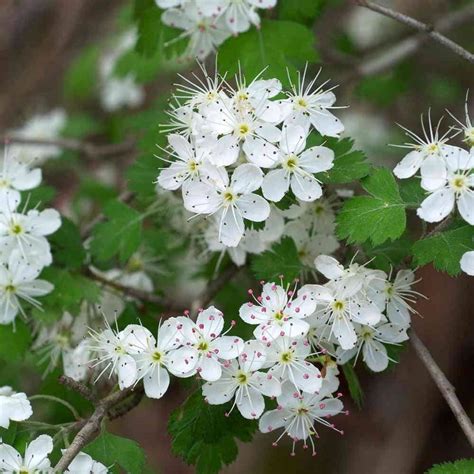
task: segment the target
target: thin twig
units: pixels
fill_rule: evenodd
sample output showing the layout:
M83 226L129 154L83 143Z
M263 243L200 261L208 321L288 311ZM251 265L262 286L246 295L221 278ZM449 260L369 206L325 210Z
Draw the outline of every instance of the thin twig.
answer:
M135 139L130 139L121 143L100 145L69 138L43 139L24 137L7 134L3 136L3 140L5 143L25 145L44 146L54 146L65 149L79 152L90 158L104 158L127 153L134 151L136 144Z
M388 17L391 18L424 34L469 62L474 64L474 54L473 54L464 48L442 34L432 25L426 24L409 16L372 2L367 0L356 0L356 3L361 6Z
M71 378L65 375L61 375L58 380L61 384L78 393L85 399L93 403L95 403L97 400L93 393L86 385Z
M455 393L455 389L446 377L434 360L429 351L412 329L410 339L411 343L415 350L419 358L424 365L446 401L458 422L472 448L474 448L474 427L470 419L461 404Z

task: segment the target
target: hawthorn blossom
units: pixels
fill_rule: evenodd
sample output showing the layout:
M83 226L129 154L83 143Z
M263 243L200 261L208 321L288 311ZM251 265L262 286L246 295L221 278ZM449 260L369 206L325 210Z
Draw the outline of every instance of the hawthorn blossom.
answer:
M460 264L462 271L471 276L474 276L474 251L469 251L464 253L460 261Z
M202 214L216 214L219 221L219 239L225 246L236 247L244 234L245 229L244 218L251 221L258 222L266 220L270 213L270 206L264 198L254 193L261 185L264 176L257 166L248 163L241 165L235 169L229 182L227 173L221 175L219 179L213 179L212 184L202 182L194 183L187 188L183 195L185 208L193 213Z
M428 222L438 222L444 219L453 211L456 205L462 218L471 225L474 225L474 172L470 169L465 169L464 166L474 167L474 154L470 156L469 165L464 164L462 168L457 164L453 166L449 162L447 168L443 168L433 169L431 176L437 175L439 178L439 186L435 189L423 187L431 193L421 204L417 211L417 215L424 220Z
M231 412L235 405L243 417L249 419L256 419L260 417L265 408L264 396L275 397L281 394L281 386L279 381L271 375L260 371L266 360L265 348L259 341L246 341L243 351L236 360L229 361L223 366L222 375L219 380L205 383L202 389L206 402L213 405L225 403L235 397Z
M275 446L281 438L286 434L293 440L292 455L294 455L296 442L303 441L303 447L308 448L307 441L309 438L312 448L312 454L316 455L315 447L313 439L314 434L317 438L318 436L314 423L318 423L329 428L336 429L328 419L329 418L343 412L343 403L337 398L329 397L324 394L308 394L295 392L291 383L285 382L282 387L282 394L277 398L278 408L267 412L263 414L259 421L259 430L263 433L267 433L283 427L285 429L274 444Z
M52 257L50 249L50 245L46 237L56 231L61 225L61 220L59 212L54 209L47 209L42 211L34 210L30 210L25 213L7 210L8 212L0 213L0 260L6 261L12 252L17 251L25 260L33 265L40 267L49 266L52 262Z
M287 335L303 337L307 334L309 327L308 323L303 320L315 311L316 307L316 302L304 285L298 292L296 296L294 290L288 292L281 286L272 282L263 284L262 295L255 299L255 303L251 302L245 303L240 307L239 314L242 319L249 324L258 325L254 332L254 336L258 339L264 341L273 340L279 336ZM253 291L249 290L249 294L253 295Z
M205 381L216 381L222 376L222 366L220 360L228 361L237 358L242 351L244 344L242 338L221 334L224 326L224 319L222 313L213 306L199 312L196 322L187 317L181 316L176 318L178 325L178 329L183 339L183 346L175 351L170 356L170 364L174 369L174 373L179 373L183 376L190 376L197 372Z
M340 348L337 352L338 358L338 363L344 364L350 360L355 356L357 361L358 354L362 351L363 359L366 365L374 372L382 372L387 368L390 359L386 349L385 344L399 344L409 339L407 332L407 326L402 326L391 323L383 323L375 327L363 326L357 326L356 329L358 339L355 347L349 350L344 350Z
M8 324L14 321L19 312L25 315L25 312L22 306L22 300L40 309L41 305L36 298L50 293L54 288L53 284L37 278L42 270L29 264L18 251L13 251L10 255L8 265L0 264L0 324Z
M28 399L25 393L18 393L13 391L11 387L7 386L0 387L0 427L8 429L11 421L24 421L31 417L33 413L30 401Z
M321 371L315 366L306 360L311 355L311 347L307 339L295 338L288 336L279 336L272 341L266 343L267 347L266 351L267 357L265 365L270 368L268 373L282 382L288 380L292 383L294 387L293 391L301 391L309 393L316 393L321 389L322 381Z
M277 165L279 169L272 169L264 178L262 188L264 196L271 201L280 201L290 187L296 197L302 201L314 201L322 196L322 189L318 181L312 174L329 170L333 167L334 153L330 148L322 146L315 146L305 150L307 134L300 125L289 125L284 131L280 140L280 152Z
M25 474L52 473L51 463L48 457L53 450L53 439L47 435L40 435L26 446L24 458L16 449L9 445L0 442L0 471L6 473L12 474L17 473Z
M142 328L140 332L131 331L128 340L130 346L129 351L135 358L137 366L137 380L143 379L143 383L146 395L150 398L160 399L168 389L170 381L169 372L179 377L186 376L186 371L174 371L172 352L180 347L183 341L183 337L178 327L180 324L176 318L171 318L159 325L157 337L156 339L148 329ZM193 360L194 354L191 349L184 349L180 351L180 356Z
M293 124L302 126L305 130L309 130L310 126L323 135L328 136L337 137L344 131L344 127L341 121L330 112L330 109L338 108L333 105L337 99L332 91L323 89L327 82L319 86L314 87L320 73L305 86L306 68L302 76L298 71L298 80L297 84L291 83L291 92L287 93L288 98L280 101L282 113L282 117L286 126Z
M83 452L79 452L75 458L71 462L65 472L67 474L106 474L109 472L108 468L101 463L97 461L93 460L91 456ZM65 450L62 450L64 455Z
M422 179L421 184L424 189L432 191L443 185L446 166L449 164L452 168L458 166L464 169L468 158L468 153L464 150L446 143L450 137L450 130L440 137L439 133L440 121L434 130L431 121L431 116L429 113L428 118L428 130L426 129L422 116L421 121L423 132L423 138L406 128L402 127L408 137L415 142L402 145L393 145L402 148L412 149L396 166L393 171L395 175L400 179L404 179L412 177L420 170Z

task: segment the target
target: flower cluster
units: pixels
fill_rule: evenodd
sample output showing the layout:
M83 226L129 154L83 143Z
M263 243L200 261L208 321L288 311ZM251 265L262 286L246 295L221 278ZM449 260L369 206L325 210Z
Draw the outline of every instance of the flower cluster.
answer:
M286 194L302 202L313 202L322 197L323 191L316 174L328 170L333 166L334 152L325 146L306 146L310 134L314 129L322 135L336 137L343 131L343 124L330 112L336 98L331 91L315 85L317 77L304 87L305 74L287 91L283 91L281 83L277 79L264 80L257 77L249 85L241 75L234 89L216 74L213 78L207 76L196 84L188 81L177 89L176 104L170 113L172 120L168 125L168 148L164 150L170 158L162 158L171 164L159 174L158 185L167 190L181 190L185 209L193 214L210 217L210 229L206 234L208 241L214 242L213 247L236 247L246 237L250 252L260 252L254 242L265 244L265 234L268 240L280 238L271 230L263 234L251 232L253 223L268 222L273 211L270 203L280 202ZM276 216L270 225L279 225Z
M100 99L102 107L109 112L114 112L124 107L128 107L132 108L141 105L145 97L144 88L137 84L133 74L128 74L122 77L116 77L115 70L119 58L134 47L136 40L136 30L129 30L122 34L118 39L113 48L105 52L100 59L99 69L100 77Z
M244 304L239 312L243 320L257 325L254 339L245 341L239 337L228 334L235 322L224 332L224 315L213 306L199 312L194 322L188 315L168 319L159 326L156 337L144 326L132 324L121 330L109 326L102 332L91 331L92 342L91 349L95 356L90 362L100 375L107 374L116 376L121 390L142 381L146 395L151 398L161 398L168 389L171 375L181 378L197 375L205 382L202 388L203 395L209 404L222 404L233 401L229 412L235 408L247 419L260 419L260 428L264 433L282 427L294 442L301 440L305 442L315 433L313 426L315 422L335 428L325 419L342 412L342 401L332 395L339 386L337 365L329 359L325 359L312 352L310 343L306 337L310 325L304 320L316 309L316 301L306 287L288 292L275 283L268 283L263 286L262 305ZM277 398L277 408L264 413L265 405L264 397ZM326 368L324 377L316 362Z
M454 212L456 207L462 219L470 225L474 225L474 129L468 113L466 103L465 123L456 119L457 126L452 127L444 134L440 136L439 130L441 122L433 129L430 114L428 118L428 127L422 122L423 136L421 137L406 129L406 134L415 142L397 146L412 149L394 169L394 174L401 179L410 178L420 172L421 180L421 186L428 194L417 210L418 216L426 222L435 223L442 221ZM474 275L474 251L468 251L462 256L461 267L467 274ZM460 133L468 149L448 144L449 140Z
M258 28L260 24L260 18L257 10L274 8L278 0L242 0L238 2L231 0L155 0L158 7L165 9L161 18L164 24L184 31L175 41L184 38L189 38L189 42L184 53L186 57L203 60L228 38L232 35L237 35L248 30L253 25Z
M47 236L55 232L62 225L59 213L53 209L48 209L41 211L35 209L25 210L20 209L21 191L31 190L39 185L41 181L41 169L34 168L10 155L6 147L0 174L0 324L9 324L13 322L19 312L25 314L21 304L21 299L36 307L40 307L37 297L42 296L52 291L53 285L48 282L38 278L43 268L50 265L52 261L51 251Z
M49 456L53 450L53 437L42 434L26 445L23 457L14 447L0 441L0 472L6 473L45 474L54 472L49 459ZM8 428L10 420L19 422L27 420L32 416L33 412L30 402L25 393L16 393L9 387L0 387L0 427ZM87 453L80 452L74 459L65 472L71 474L86 473L105 474L110 471L102 464L93 460Z

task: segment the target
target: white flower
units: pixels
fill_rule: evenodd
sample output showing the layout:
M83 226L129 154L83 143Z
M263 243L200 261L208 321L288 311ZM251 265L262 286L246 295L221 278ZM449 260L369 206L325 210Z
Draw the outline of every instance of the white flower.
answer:
M219 220L219 239L225 246L236 247L245 233L244 218L257 223L266 220L270 213L270 207L267 201L259 195L252 193L260 187L263 179L263 173L258 167L252 164L243 164L236 168L229 183L228 174L221 175L221 179L214 180L212 185L208 183L192 183L183 194L185 209L198 214L211 214L216 213Z
M244 343L240 337L221 335L224 324L224 319L220 311L212 306L200 312L195 323L187 317L177 317L178 328L183 338L183 347L173 352L170 356L170 363L174 368L174 373L180 373L184 376L190 376L197 372L205 381L215 381L221 377L222 369L220 359L227 361L236 358L242 352Z
M17 160L9 153L9 149L5 146L3 162L0 168L0 209L12 209L21 200L20 192L32 189L40 185L42 174L39 168L32 169L26 164Z
M449 215L454 209L456 204L462 218L471 225L474 225L474 173L465 166L474 167L474 154L471 154L469 160L461 166L448 161L447 168L443 168L431 169L431 165L428 167L431 171L431 177L436 175L436 181L439 185L435 188L423 187L429 191L433 192L423 201L417 211L417 215L424 220L428 222L439 222Z
M62 354L64 374L76 381L83 381L86 379L88 372L88 363L90 359L90 341L87 338L79 343L76 347L64 349Z
M207 140L201 141L190 141L178 134L172 134L167 136L169 144L172 150L171 155L177 161L173 161L169 167L164 169L160 174L157 181L159 185L168 190L174 190L178 189L185 184L189 184L193 181L204 180L210 173L213 177L216 173L226 173L211 165L207 161L210 155L210 151L216 142Z
M0 259L7 261L10 254L16 250L28 262L39 267L50 265L52 261L49 241L45 237L55 232L61 226L61 221L60 214L54 209L47 209L42 211L30 210L25 214L18 212L8 212L0 213Z
M311 347L309 343L306 339L287 337L289 336L279 336L272 341L267 343L267 358L265 366L270 367L268 373L282 381L288 380L292 383L294 387L293 391L298 390L309 393L316 393L321 389L322 383L322 379L321 374L318 368L306 360L311 354Z
M139 325L128 325L122 332L117 329L113 330L104 318L107 328L101 332L90 330L91 344L90 349L96 356L89 361L93 363L92 367L98 366L101 371L96 378L96 382L105 372L109 371L109 377L113 374L117 374L120 390L131 386L136 382L138 373L137 368L137 364L131 353L133 353L132 345L140 333L144 333L145 329Z
M53 439L47 435L40 435L26 446L24 458L20 455L16 449L4 443L0 443L0 472L11 474L19 473L24 474L52 473L51 464L48 455L53 451Z
M83 452L79 452L69 465L67 470L64 472L67 474L106 474L110 471L101 463L97 461L93 460L91 456ZM63 454L66 450L62 450Z
M392 282L384 278L377 278L372 280L367 291L367 295L378 306L381 311L386 310L387 316L392 323L404 326L409 326L411 321L410 313L418 313L410 306L416 302L416 296L424 296L410 288L416 283L415 278L415 273L411 270L400 270L397 274L394 281Z
M264 396L274 397L280 395L281 391L280 382L270 374L259 371L263 366L266 359L265 350L262 344L257 341L247 341L243 351L237 360L232 360L224 365L221 378L213 382L208 382L203 385L203 395L208 403L213 405L225 403L235 397L234 403L230 411L236 406L243 417L249 419L256 419L260 417L265 408Z
M343 132L344 127L340 120L331 113L329 109L338 108L333 105L336 100L334 93L330 90L325 91L323 88L326 83L313 88L314 85L320 73L320 70L315 78L305 87L306 68L302 75L298 71L298 84L291 84L292 91L287 94L289 98L280 101L283 117L285 121L285 125L294 124L300 125L307 130L311 125L319 132L323 135L337 137Z
M460 264L462 271L471 276L474 276L474 251L469 251L465 253L464 253L461 259Z
M58 137L66 122L66 115L64 110L57 109L45 114L32 116L21 128L9 132L12 137L25 138L43 140L54 140ZM55 145L34 145L16 144L10 146L10 152L13 157L20 162L30 165L34 162L39 163L43 162L47 159L56 157L62 153L61 148Z
M39 296L43 296L51 292L55 288L52 284L44 280L36 279L42 270L31 265L20 255L18 251L14 251L10 255L8 266L4 265L0 265L0 324L8 324L13 322L18 312L25 314L21 304L21 299L37 308L41 307L40 303L35 299Z
M182 10L175 8L168 9L162 14L161 19L165 25L184 30L184 31L177 39L189 37L189 43L186 49L185 55L190 58L196 58L203 60L219 46L224 41L230 36L230 31L226 30L221 20L211 17L204 17L196 5L190 3Z
M331 281L324 286L320 285L308 285L313 293L318 303L318 307L316 313L322 324L327 324L330 328L329 339L333 333L342 349L350 349L354 347L357 341L357 337L353 322L372 326L378 323L382 317L380 310L360 293L361 287L360 278L357 277L345 278L338 281Z
M181 332L178 328L179 323L176 318L171 318L159 326L157 339L144 327L139 332L131 330L128 338L129 346L129 352L134 356L137 366L137 375L138 380L143 379L145 394L150 398L161 398L165 393L169 387L170 379L168 371L179 377L188 376L185 371L175 371L173 365L173 360L171 356L174 350L181 346L183 339ZM191 359L195 356L191 349L183 349L180 353L181 356Z
M280 201L290 187L296 197L302 201L314 201L322 196L322 189L318 181L313 174L331 169L333 165L334 153L331 149L321 146L315 146L305 150L307 133L300 125L290 125L285 128L280 141L280 153L278 157L277 169L271 170L265 177L262 186L263 196L272 201Z
M422 179L421 183L423 188L427 190L433 190L443 185L447 162L453 167L459 166L464 170L468 156L466 151L460 148L446 144L450 131L440 137L439 132L440 121L435 130L433 130L430 113L428 116L428 130L426 130L425 125L422 118L421 122L424 136L423 138L403 127L406 133L415 143L407 143L403 145L394 145L398 147L412 149L393 170L395 176L401 179L412 177L420 170Z
M240 307L239 314L242 319L249 324L257 325L254 334L257 339L264 341L273 340L279 336L288 335L292 337L304 337L307 333L309 329L309 324L303 320L315 311L316 307L316 301L307 290L304 286L299 290L298 294L295 298L295 291L291 291L287 293L283 287L274 283L265 283L263 287L261 296L256 299L256 304L252 302L245 303Z
M31 405L25 393L18 393L13 391L11 387L5 386L0 388L0 427L7 429L9 428L10 421L24 421L31 417L33 413Z
M335 429L332 423L326 419L343 412L343 403L337 398L327 398L321 394L301 394L294 391L294 387L290 384L286 383L282 385L282 394L277 398L278 404L278 409L265 412L259 421L259 428L262 433L267 433L283 427L284 431L274 444L275 445L286 433L293 441L293 446L292 453L294 456L295 443L298 441L304 441L304 448L307 448L307 439L311 442L313 455L316 454L314 443L312 436L314 435L318 436L317 432L314 426L315 422L331 428Z
M356 360L359 353L362 349L363 360L372 371L377 372L383 371L387 368L390 359L386 349L385 344L398 344L404 341L408 340L407 330L407 326L401 326L390 323L383 323L373 328L366 326L360 326L356 327L358 339L356 346L349 350L338 349L337 353L338 357L338 363L344 364L356 356Z

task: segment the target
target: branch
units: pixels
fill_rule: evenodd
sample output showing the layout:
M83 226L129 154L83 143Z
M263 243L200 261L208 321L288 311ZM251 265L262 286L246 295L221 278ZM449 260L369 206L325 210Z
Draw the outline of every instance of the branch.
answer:
M86 420L82 420L78 423L81 427L71 444L64 452L61 458L55 467L54 472L64 472L83 447L95 438L100 430L102 422L104 419L109 417L109 411L126 399L131 395L142 391L143 387L137 388L136 393L133 387L120 391L114 392L110 394L102 400L97 403L95 410L91 416ZM129 411L137 404L132 404L127 411Z
M385 50L383 53L379 54L372 58L367 60L358 66L355 71L351 76L367 76L377 74L397 64L415 53L426 41L430 37L423 29L423 33L413 35L401 41L394 46ZM471 21L474 20L474 5L471 4L461 9L446 16L442 19L436 22L434 26L434 31L443 32L447 32ZM363 6L365 6L365 2L357 2Z
M56 146L61 148L79 152L90 158L104 158L128 153L134 150L136 145L136 141L133 138L117 144L111 144L99 145L81 141L80 140L64 138L50 139L38 139L5 134L2 139L5 143L40 146Z
M435 41L442 45L469 62L474 64L474 55L462 47L439 32L431 25L426 24L406 15L377 4L367 0L356 0L356 3L363 7L367 8L373 11L393 19L414 29L425 34Z
M449 381L436 363L426 347L412 329L410 339L411 343L415 350L419 358L424 365L456 418L458 423L463 431L471 447L474 448L474 427L470 419L461 404L455 393L455 389Z

